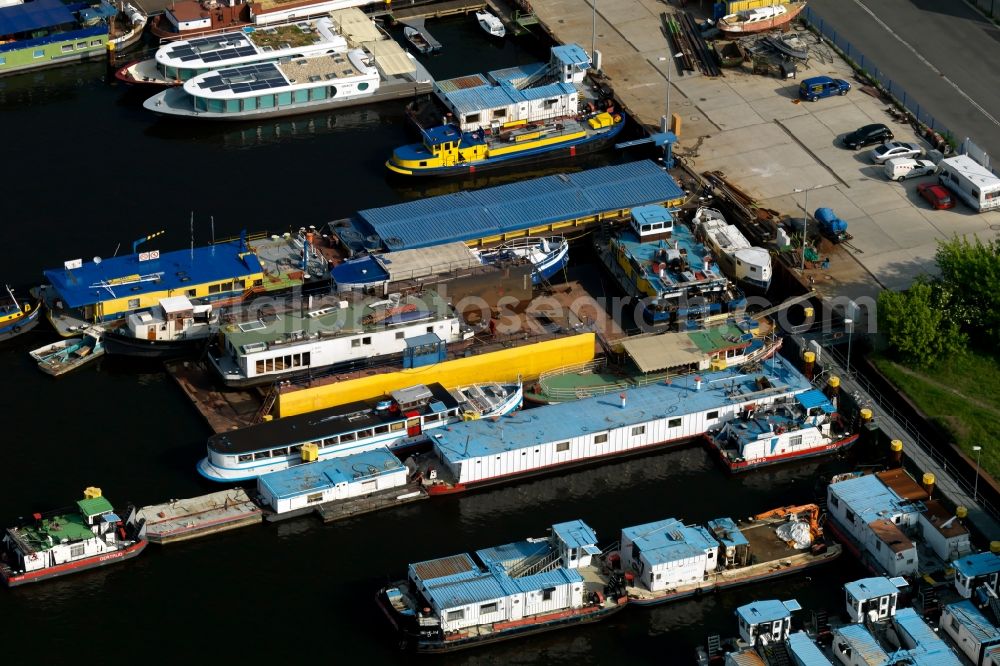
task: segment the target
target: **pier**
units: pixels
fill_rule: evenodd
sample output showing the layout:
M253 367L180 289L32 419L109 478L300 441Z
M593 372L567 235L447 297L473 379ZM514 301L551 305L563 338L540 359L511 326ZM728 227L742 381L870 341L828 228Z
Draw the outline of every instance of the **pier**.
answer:
M425 19L471 13L483 9L488 4L483 0L447 0L443 2L424 3L417 5L400 7L404 3L399 3L388 6L386 10L375 15L390 15L395 21L416 27ZM426 38L427 34L420 24L419 28Z

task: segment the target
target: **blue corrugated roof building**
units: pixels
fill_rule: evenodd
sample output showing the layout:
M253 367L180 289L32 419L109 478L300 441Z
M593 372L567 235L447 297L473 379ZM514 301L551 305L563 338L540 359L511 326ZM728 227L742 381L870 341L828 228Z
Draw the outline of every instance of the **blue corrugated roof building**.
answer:
M819 407L826 413L831 414L836 412L835 408L827 397L822 391L816 389L799 394L796 398L800 405L807 410Z
M831 666L832 662L825 656L821 650L805 632L800 631L790 634L788 641L788 650L792 655L795 663L800 666Z
M945 606L945 611L951 614L955 621L969 632L973 640L980 645L985 643L1000 642L1000 629L993 625L988 618L967 599L959 602Z
M291 467L287 469L259 476L258 484L267 488L274 497L282 499L320 491L335 487L338 483L349 483L362 478L371 478L377 475L405 470L401 462L387 449L383 448Z
M876 475L867 475L838 482L830 486L832 492L853 511L866 524L889 515L919 513L924 505L902 499L897 493L887 486Z
M68 269L62 268L45 270L44 274L68 308L77 308L126 297L133 298L149 293L189 288L208 283L231 280L251 274L261 273L263 269L258 257L247 249L242 240L208 246L160 253L159 258L141 261L139 253L103 259L100 263L86 261L80 268ZM129 279L143 276L152 278L141 281Z
M68 6L59 0L34 0L26 3L0 8L0 35L14 35L62 25L72 25L77 21Z
M903 608L896 611L894 622L899 630L907 636L911 644L929 651L933 650L939 643L944 643L917 613L913 608Z
M467 241L607 212L680 199L684 193L670 175L653 161L644 160L589 170L573 174L560 174L477 190L461 192L359 211L357 222L363 235L378 234L387 250L397 250L431 246L454 241Z
M489 78L493 80L496 84L507 84L513 86L517 86L544 70L548 68L548 63L537 62L528 64L493 70L489 72Z
M766 622L772 622L790 617L793 611L801 610L800 604L794 600L783 601L775 600L761 600L736 608L735 614L748 625L755 625Z
M503 598L515 594L532 592L555 586L571 583L582 582L583 578L575 569L558 568L551 571L518 578L511 578L501 571L496 570L485 572L481 570L475 570L423 581L425 593L431 603L438 609L446 609Z
M854 656L866 664L882 666L889 663L889 655L863 625L852 624L839 627L833 630L849 644L855 654Z
M697 525L687 526L679 520L670 518L641 525L624 528L622 532L622 539L627 539L634 543L651 566L702 556L710 548L718 545L705 528Z
M590 61L590 57L580 45L576 44L568 44L564 45L556 46L551 49L551 54L553 58L563 64L570 65L589 65Z
M725 517L708 521L707 524L708 529L713 535L718 540L727 548L732 548L749 544L748 540L739 529L735 522L731 518Z
M457 114L464 115L549 98L577 93L575 86L559 82L520 90L507 83L494 86L480 86L439 93L446 105L450 106Z
M734 404L733 390L748 393L757 391L756 375L742 374L737 367L721 371L704 373L701 391L696 389L693 375L675 378L669 384L657 383L626 391L626 403L624 409L617 395L603 395L526 410L497 419L482 419L458 423L436 430L431 437L439 456L452 466L469 459L579 437L588 433L600 433L610 429L672 416L676 417ZM765 363L764 373L774 386L791 392L808 390L811 386L808 380L783 357L777 356Z
M477 556L486 568L490 569L497 566L507 570L517 563L550 551L550 547L548 541L529 541L525 540L482 549L476 551Z
M583 548L586 546L597 544L597 537L594 531L580 519L553 525L552 530L553 534L570 548Z
M988 575L993 573L1000 572L1000 555L988 551L966 556L954 561L952 565L957 571L967 577L975 577Z

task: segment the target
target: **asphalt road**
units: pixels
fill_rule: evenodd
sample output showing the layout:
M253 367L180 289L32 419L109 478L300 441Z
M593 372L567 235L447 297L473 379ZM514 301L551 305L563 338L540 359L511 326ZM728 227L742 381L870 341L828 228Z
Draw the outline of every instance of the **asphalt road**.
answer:
M905 89L908 97L916 97L920 106L951 131L959 142L968 136L990 154L993 168L1000 167L1000 86L996 86L997 64L1000 60L1000 28L991 23L962 0L809 0L809 6L829 25L842 34L886 75Z

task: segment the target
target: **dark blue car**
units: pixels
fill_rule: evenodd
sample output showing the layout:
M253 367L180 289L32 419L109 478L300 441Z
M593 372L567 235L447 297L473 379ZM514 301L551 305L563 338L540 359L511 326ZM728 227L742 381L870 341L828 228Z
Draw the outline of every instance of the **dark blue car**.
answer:
M834 95L845 95L850 90L851 86L848 82L840 79L836 79L826 76L819 76L803 80L799 87L799 94L800 98L809 101L813 101Z

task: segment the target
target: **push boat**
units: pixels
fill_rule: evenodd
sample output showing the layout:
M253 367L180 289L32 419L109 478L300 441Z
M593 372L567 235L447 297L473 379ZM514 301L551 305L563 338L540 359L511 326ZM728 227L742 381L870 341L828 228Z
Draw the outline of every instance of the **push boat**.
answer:
M760 410L751 404L737 419L727 422L719 430L710 430L705 436L710 448L714 450L730 472L741 472L765 466L814 457L829 455L846 450L858 440L860 434L849 432L832 401L821 390L811 390L779 403L774 403Z
M259 424L217 434L208 439L208 455L197 466L199 473L210 480L224 482L245 480L286 469L301 463L338 457L384 447L399 451L426 443L427 432L459 422L507 415L520 408L522 403L522 385L518 382L474 384L449 391L437 383L412 386L372 400L354 402L327 409ZM315 457L303 446L315 442Z
M569 259L569 242L563 237L526 237L505 242L494 248L476 251L482 263L499 266L529 260L532 265L532 284L537 285L547 282L565 268Z
M719 19L717 26L721 33L725 36L732 39L751 34L782 29L799 15L806 6L806 2L792 2L787 4L782 4L745 10L732 14L726 15Z
M475 12L475 17L478 23L485 33L493 37L501 38L505 37L506 33L505 27L502 21L492 13L487 10Z
M254 28L249 26L212 35L173 41L160 45L153 57L128 63L114 72L116 79L127 84L154 87L167 87L180 85L196 76L215 70L263 62L273 62L283 58L300 58L312 54L347 53L347 40L337 32L331 17L320 17L312 20L300 20L293 23Z
M643 305L642 316L650 325L665 325L681 328L696 324L708 316L740 311L746 306L746 297L725 277L709 251L684 224L675 224L671 212L661 205L633 207L628 227L615 231L610 235L595 235L595 248L601 260L629 296L640 300Z
M194 305L186 296L175 296L161 299L155 308L139 311L128 315L125 325L107 330L103 338L103 344L106 354L165 359L197 354L207 345L210 336L215 332L218 321L218 313L214 312L211 304Z
M581 520L552 525L549 537L536 538L408 565L407 579L392 583L377 593L378 604L399 635L405 648L419 653L445 653L544 632L598 622L623 609L626 603L622 576L604 570L600 561L596 533Z
M841 545L827 541L819 521L820 513L818 505L781 507L758 514L747 520L738 522L726 517L708 521L705 526L687 525L676 519L668 519L622 529L618 552L608 552L607 559L611 570L623 573L629 603L640 605L656 605L722 589L785 576L833 561L842 553Z
M39 348L28 353L36 361L40 370L52 376L60 376L78 368L103 355L105 351L103 343L105 331L101 328L96 326L90 326L83 330L83 335L79 337L64 339Z
M113 507L98 488L87 488L75 507L44 513L34 513L30 519L7 529L0 545L0 577L9 588L115 563L135 557L145 548L144 521L137 518L134 508L129 507L129 516L124 520L117 515Z
M751 290L761 293L766 292L770 286L773 273L770 254L766 249L751 245L737 227L728 223L722 213L714 209L699 206L693 217L692 224L696 235L708 248L726 275L746 291Z
M426 128L418 125L423 142L398 147L385 165L390 172L405 176L451 177L548 159L573 157L603 149L620 134L625 124L625 116L615 110L614 103L606 90L590 83L586 78L591 58L578 44L552 47L549 62L542 62L440 81L434 84L435 95L444 111L434 117L446 116L443 124ZM409 115L415 121L425 114L414 112Z
M41 302L37 301L34 306L28 302L21 303L15 297L12 289L5 285L7 298L0 301L0 342L10 339L33 329L38 323L41 310Z

